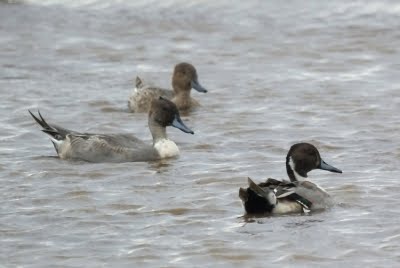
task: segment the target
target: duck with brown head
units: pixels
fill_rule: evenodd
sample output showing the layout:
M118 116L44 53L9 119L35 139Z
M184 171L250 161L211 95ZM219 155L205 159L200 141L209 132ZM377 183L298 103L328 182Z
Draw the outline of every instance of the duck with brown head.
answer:
M172 78L172 83L173 91L171 90L145 85L139 77L136 78L136 86L129 98L128 105L130 112L146 112L149 110L151 101L159 96L163 96L173 101L177 106L180 111L188 111L201 105L196 100L191 97L191 90L192 88L201 93L206 93L207 91L199 82L197 72L194 66L188 63L182 62L175 66Z
M66 159L81 160L91 162L121 162L144 161L149 161L178 156L180 151L177 146L172 140L168 139L166 132L166 127L171 126L177 128L186 133L195 134L181 120L178 109L174 103L164 98L160 97L153 100L150 109L148 119L148 125L153 138L153 145L147 144L131 134L99 134L81 133L69 130L46 122L39 112L39 118L29 111L36 122L42 127L42 131L49 135L58 155L62 159Z
M277 214L296 213L320 210L328 207L333 204L329 195L324 189L308 180L308 172L315 169L320 169L337 173L342 173L342 171L330 165L323 161L316 147L308 143L299 143L292 146L289 151L286 158L286 168L290 181L281 181L273 179L269 179L265 182L258 185L248 178L249 187L246 189L240 187L239 196L243 203L246 212L251 214L266 213Z

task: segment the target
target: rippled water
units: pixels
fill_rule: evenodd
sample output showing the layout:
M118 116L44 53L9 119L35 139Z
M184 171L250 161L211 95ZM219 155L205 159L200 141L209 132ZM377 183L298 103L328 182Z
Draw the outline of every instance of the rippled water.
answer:
M400 210L399 205L400 115L400 5L395 1L331 1L327 2L281 1L138 1L128 4L123 1L37 1L9 3L0 2L0 114L0 242L0 267L131 267L135 265L154 267L397 267L400 262ZM210 91L206 94L192 93L202 104L202 108L183 118L196 134L192 136L171 128L168 133L181 149L181 158L149 163L93 164L59 160L50 142L26 111L39 108L48 120L76 130L96 132L134 132L137 136L150 141L146 114L127 114L127 99L137 74L155 85L168 87L173 66L180 61L189 61L197 67L201 83ZM325 161L345 171L342 175L315 171L309 177L334 195L337 205L329 211L308 216L295 215L265 218L245 218L237 189L246 185L248 175L258 182L268 177L286 178L284 160L290 145L300 141L315 143Z

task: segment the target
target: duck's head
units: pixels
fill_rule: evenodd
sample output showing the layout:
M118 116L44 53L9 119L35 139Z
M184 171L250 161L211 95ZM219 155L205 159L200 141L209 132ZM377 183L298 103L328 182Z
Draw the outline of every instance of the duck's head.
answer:
M184 124L180 117L179 111L174 103L167 99L160 96L160 97L153 100L151 106L149 113L149 122L153 122L163 127L172 126L181 130L186 133L194 134L194 132Z
M176 65L174 71L172 81L172 85L175 91L187 91L189 92L192 88L198 91L199 92L205 93L208 91L203 87L202 87L198 80L198 77L197 72L194 66L188 63L183 62Z
M293 145L290 149L287 155L286 160L286 167L288 175L291 181L296 181L305 180L307 177L307 173L314 169L319 169L326 170L332 172L338 173L342 173L342 171L326 163L320 156L319 152L316 147L311 144L307 143L299 143Z

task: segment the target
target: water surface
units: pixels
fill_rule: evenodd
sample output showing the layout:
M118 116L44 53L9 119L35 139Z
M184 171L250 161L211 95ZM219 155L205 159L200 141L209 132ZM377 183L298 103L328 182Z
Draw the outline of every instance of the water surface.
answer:
M0 212L0 263L5 267L131 267L135 264L146 267L397 267L400 261L400 187L398 182L400 153L400 94L399 51L400 5L395 1L337 1L305 3L301 1L184 1L180 0L154 1L46 1L1 1L0 6L0 193L2 204ZM137 74L154 85L169 87L173 65L187 60L196 66L201 83L210 91L206 94L192 93L203 106L183 119L195 132L193 136L169 128L168 133L181 149L180 158L147 163L95 164L59 160L49 140L41 131L26 111L39 109L48 120L79 131L102 132L131 132L150 142L146 115L127 113L127 100ZM318 214L263 218L245 218L237 189L246 186L247 175L259 182L268 177L285 178L285 156L291 145L302 141L314 143L327 162L343 170L343 175L316 171L311 172L309 177L335 196L336 204L332 209Z

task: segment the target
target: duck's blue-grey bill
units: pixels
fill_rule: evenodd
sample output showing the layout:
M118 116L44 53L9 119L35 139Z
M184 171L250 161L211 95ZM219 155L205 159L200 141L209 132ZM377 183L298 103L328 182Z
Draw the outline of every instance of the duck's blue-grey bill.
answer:
M172 123L172 126L177 128L186 133L194 134L194 132L183 123L181 119L178 115L176 115Z
M342 173L342 171L328 164L322 160L321 159L321 163L319 169L326 170L332 172L338 173Z
M208 91L203 87L202 87L198 81L199 80L192 80L191 83L191 87L199 92L205 93Z

